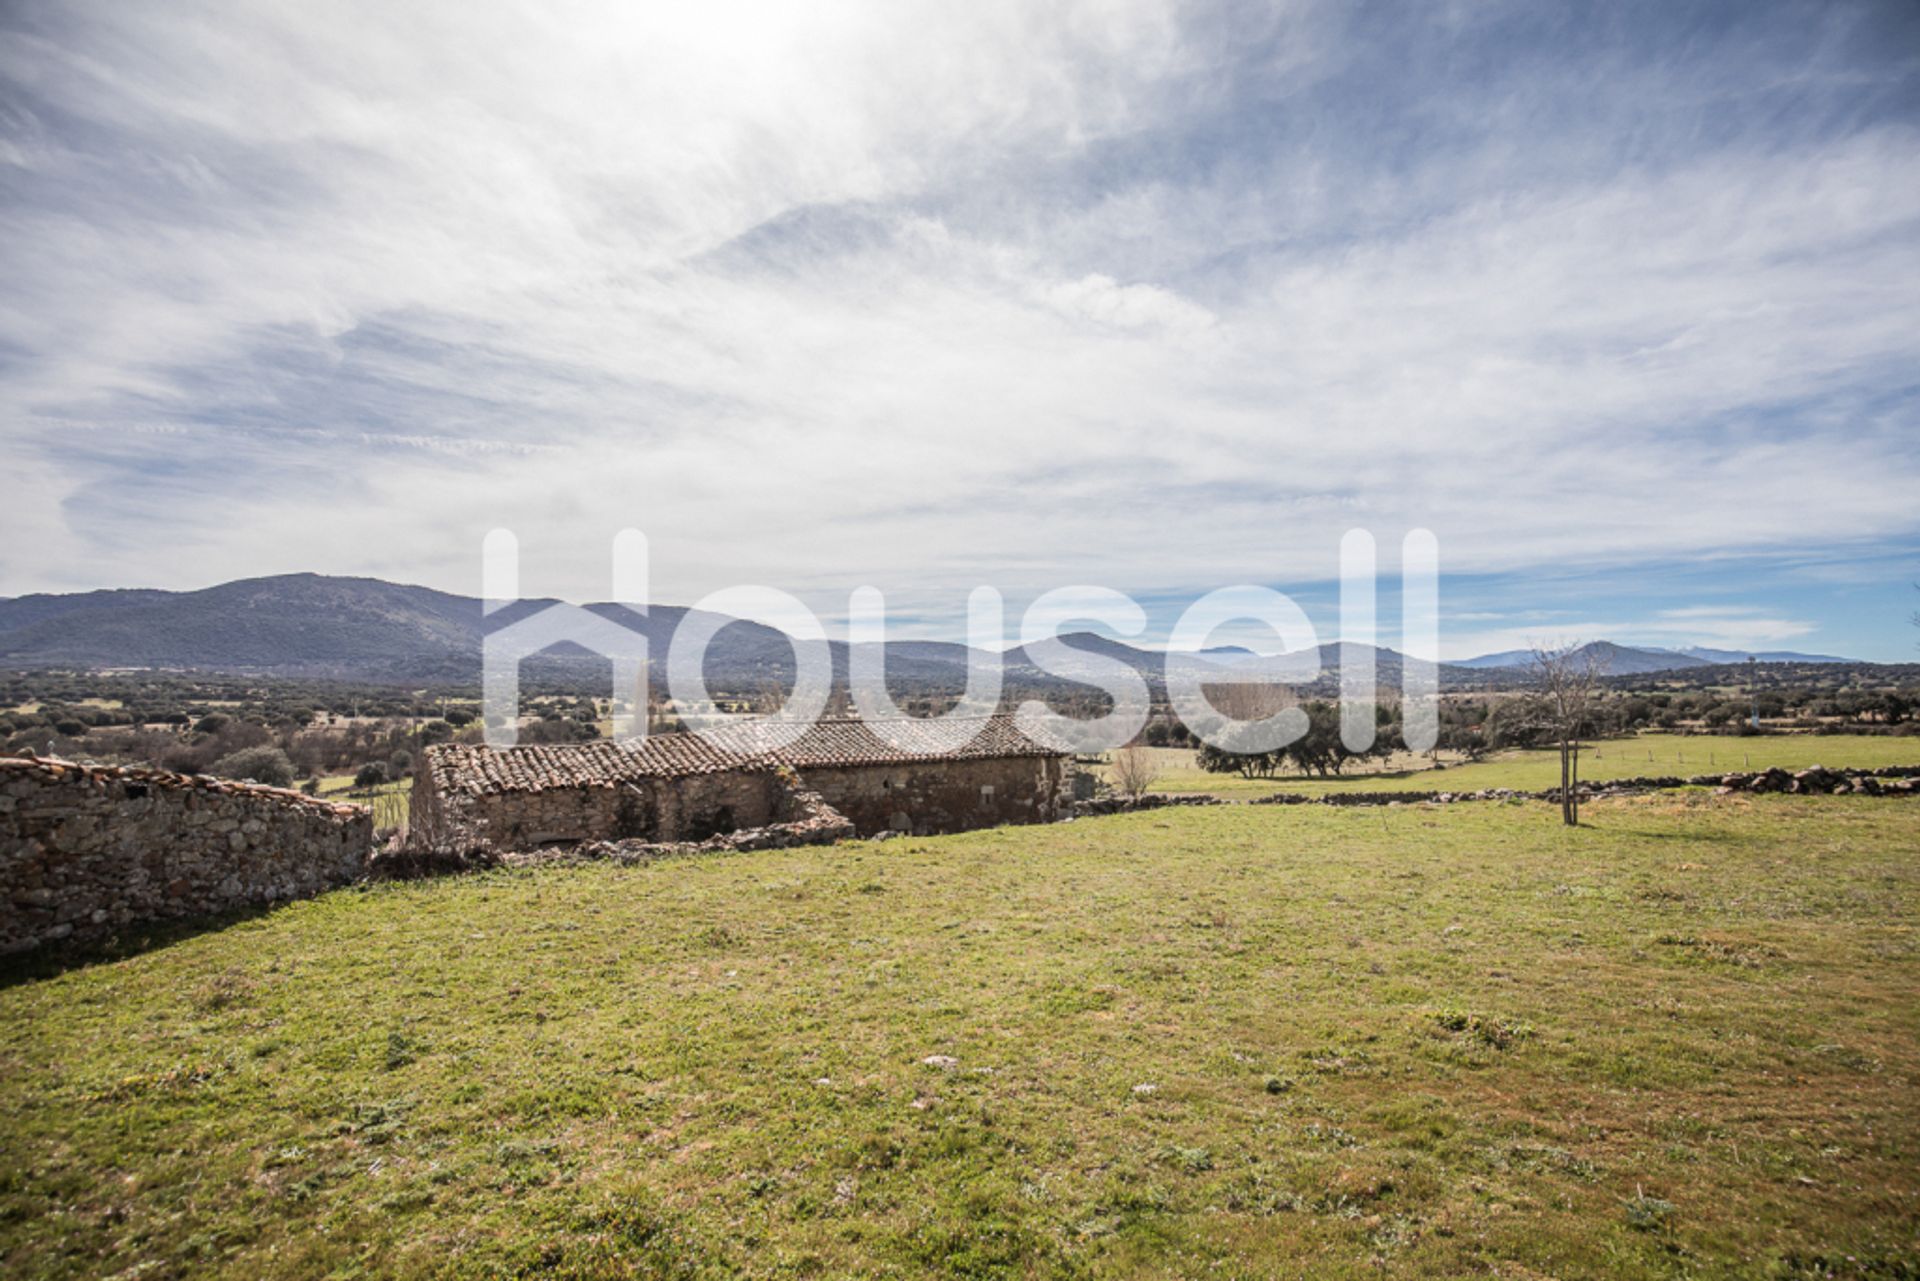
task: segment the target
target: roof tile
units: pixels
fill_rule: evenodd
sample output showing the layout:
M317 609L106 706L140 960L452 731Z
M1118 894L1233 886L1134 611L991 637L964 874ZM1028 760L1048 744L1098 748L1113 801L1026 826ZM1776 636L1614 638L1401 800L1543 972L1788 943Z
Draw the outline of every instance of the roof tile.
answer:
M979 730L959 748L944 751L931 722L904 720L889 723L889 735L904 741L899 747L880 737L866 721L832 720L816 722L794 743L775 748L766 722L735 723L704 733L665 734L624 742L603 741L494 749L480 745L446 744L429 747L426 758L435 786L443 792L496 793L566 787L602 787L641 777L680 777L730 770L771 768L776 762L797 769L907 763L918 761L1050 756L1061 754L1020 733L1009 714L973 718Z

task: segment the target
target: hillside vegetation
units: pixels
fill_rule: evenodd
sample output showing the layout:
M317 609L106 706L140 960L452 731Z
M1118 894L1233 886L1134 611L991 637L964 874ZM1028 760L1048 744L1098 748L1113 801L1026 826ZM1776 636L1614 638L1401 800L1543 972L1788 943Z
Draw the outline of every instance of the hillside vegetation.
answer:
M1335 812L1252 807L1161 812L946 837L612 867L548 868L343 892L64 972L29 962L0 991L0 1258L9 1277L612 1276L1913 1276L1919 1225L1920 827L1910 802L1692 793L1597 803L1586 828L1564 829L1537 803Z

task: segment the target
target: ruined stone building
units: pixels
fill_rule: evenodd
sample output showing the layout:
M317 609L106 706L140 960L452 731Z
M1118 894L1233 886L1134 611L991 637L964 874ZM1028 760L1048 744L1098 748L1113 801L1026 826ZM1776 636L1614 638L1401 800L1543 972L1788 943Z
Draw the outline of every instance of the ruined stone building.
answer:
M906 745L895 746L858 720L819 721L792 744L773 746L766 724L731 725L710 738L695 734L654 735L640 741L492 748L475 745L440 745L429 749L412 791L409 842L421 846L513 850L592 841L695 842L726 832L790 823L814 793L864 836L885 831L939 833L1011 823L1047 822L1065 814L1067 757L1023 735L1005 715L979 718L972 738L958 749L941 750L928 726L896 721L888 729Z
M888 830L926 834L954 832L1003 824L1053 821L1066 813L1068 755L1023 735L1009 714L977 718L975 734L958 749L944 750L936 739L936 723L902 720L887 725L889 736L905 742L898 747L879 736L869 724L857 719L819 721L794 743L768 752L791 768L865 836ZM718 732L722 742L746 754L759 750L766 737L766 725L748 723Z

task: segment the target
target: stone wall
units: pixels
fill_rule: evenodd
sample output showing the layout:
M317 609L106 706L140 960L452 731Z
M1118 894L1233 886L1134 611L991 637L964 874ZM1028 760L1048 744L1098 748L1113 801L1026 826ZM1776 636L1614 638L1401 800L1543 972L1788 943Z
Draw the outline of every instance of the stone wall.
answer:
M364 807L328 803L285 790L159 771L83 765L49 758L0 757L0 952L18 951L62 938L101 938L127 926L160 919L200 916L309 896L362 876L373 844L372 817Z
M512 867L588 861L644 862L664 857L830 844L857 836L852 824L815 792L795 788L784 793L771 823L719 833L700 841L662 842L632 841L593 842L561 850L532 851L506 854L499 861Z
M962 831L1004 824L1050 822L1067 815L1070 805L1065 774L1067 758L1059 755L956 760L946 759L887 765L812 766L801 772L804 785L820 793L826 803L849 819L863 837L891 831L931 834Z
M643 776L623 781L492 792L451 791L441 795L426 769L417 775L410 807L409 844L419 850L442 850L463 856L484 851L503 852L596 841L697 842L718 833L773 823L786 785L768 768L745 769L675 777Z

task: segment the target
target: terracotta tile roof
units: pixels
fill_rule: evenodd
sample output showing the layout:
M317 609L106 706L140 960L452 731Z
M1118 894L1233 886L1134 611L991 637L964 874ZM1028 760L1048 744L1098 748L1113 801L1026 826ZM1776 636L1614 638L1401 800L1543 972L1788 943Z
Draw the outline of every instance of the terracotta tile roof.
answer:
M715 742L700 733L654 735L639 741L524 746L498 750L479 745L443 744L428 748L426 758L435 786L443 792L488 793L541 790L555 787L610 786L637 777L676 777L737 769L766 768L778 761L798 769L935 760L1049 756L1061 754L1019 733L1010 715L970 718L978 728L970 740L955 750L943 751L929 727L906 720L892 723L907 744L898 748L879 737L865 721L835 720L816 722L797 742L775 749L763 724L732 725L713 732Z
M628 743L605 741L571 744L531 745L496 750L482 745L445 744L429 747L426 760L436 787L443 791L478 793L545 790L550 788L608 786L639 777L678 777L747 768L765 768L772 764L763 757L719 749L696 735L670 733Z
M767 753L796 769L939 760L963 760L1062 755L1059 751L1035 741L1018 730L1010 713L957 719L975 730L960 747L948 750L939 739L939 723L906 719L888 723L889 736L902 740L900 747L880 737L869 722L857 719L816 721L796 742L776 748L770 746L765 725L752 723L728 726L713 733L724 746L744 752Z

